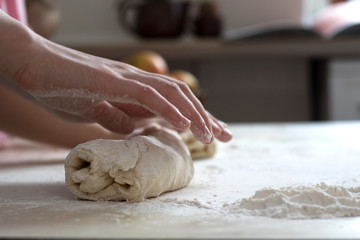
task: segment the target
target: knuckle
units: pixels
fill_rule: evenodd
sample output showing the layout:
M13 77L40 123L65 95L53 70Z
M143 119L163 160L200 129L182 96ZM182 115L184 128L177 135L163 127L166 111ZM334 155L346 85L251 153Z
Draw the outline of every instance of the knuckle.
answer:
M158 98L158 92L152 87L147 85L137 84L136 83L136 88L137 88L135 97L137 100L141 100L148 99Z
M188 88L188 86L185 82L181 81L179 81L178 84L181 88Z
M179 85L179 86L183 92L191 92L191 91L188 85L184 82L180 82Z
M168 82L167 86L167 90L170 91L175 92L179 92L181 91L181 87L177 84L179 83L169 82Z
M96 72L95 76L97 80L104 80L104 78L115 79L122 77L121 73L114 67L110 64L99 62L96 68Z
M98 62L96 67L96 71L101 74L112 74L113 71L111 67L106 64L102 63L103 62Z
M181 81L180 80L177 84L181 90L182 89L183 89L187 87L187 84Z
M156 94L155 92L156 92L152 87L148 86L141 86L141 93L145 95L146 96L152 96Z

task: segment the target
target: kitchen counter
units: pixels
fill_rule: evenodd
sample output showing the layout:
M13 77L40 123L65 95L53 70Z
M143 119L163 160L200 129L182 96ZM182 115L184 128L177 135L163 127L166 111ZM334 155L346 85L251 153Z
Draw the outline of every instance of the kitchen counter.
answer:
M69 150L56 148L16 139L10 141L8 148L0 150L0 237L55 238L127 238L131 237L144 238L278 238L360 238L360 217L321 219L302 219L294 220L251 216L225 210L225 206L231 205L241 199L252 196L256 191L265 188L278 188L296 185L312 185L322 183L347 187L360 187L360 147L358 138L360 134L360 122L343 122L337 123L259 124L234 124L230 126L235 138L228 144L218 144L218 151L215 158L195 161L195 175L189 186L180 190L164 194L157 198L149 199L141 203L80 201L75 199L65 185L63 162Z

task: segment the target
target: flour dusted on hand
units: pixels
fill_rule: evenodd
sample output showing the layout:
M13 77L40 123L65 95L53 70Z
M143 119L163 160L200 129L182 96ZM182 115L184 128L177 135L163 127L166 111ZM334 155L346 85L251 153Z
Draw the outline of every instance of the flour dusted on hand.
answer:
M81 199L100 201L113 200L127 200L133 202L138 202L146 198L159 196L163 192L175 190L184 187L189 184L193 176L194 171L192 162L189 151L176 132L166 129L152 127L144 130L139 136L134 136L128 140L104 140L100 139L84 143L79 145L72 150L68 156L65 166L66 183L75 196Z
M185 143L189 150L192 158L194 160L198 159L211 158L215 155L216 151L216 141L211 142L213 143L208 144L204 144L195 138L191 131L186 131L182 133L181 132L181 137L184 143Z
M340 186L330 186L324 183L322 183L315 186L302 186L282 188L278 190L272 189L265 189L257 191L252 197L244 199L226 206L231 212L236 213L254 216L262 216L276 218L298 219L319 218L349 217L360 216L360 187L356 188L347 188Z

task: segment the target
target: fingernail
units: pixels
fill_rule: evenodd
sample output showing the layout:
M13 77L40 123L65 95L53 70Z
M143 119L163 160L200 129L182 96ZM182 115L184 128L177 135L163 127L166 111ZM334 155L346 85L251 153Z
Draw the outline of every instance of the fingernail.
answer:
M191 121L186 118L182 118L180 122L180 124L183 130L184 129L188 129L191 125Z
M226 136L226 140L229 141L231 140L233 136L231 132L231 131L226 128L223 130L223 134L227 135Z
M218 125L219 124L216 124L212 119L213 134L216 136L220 134L221 134L222 130Z
M205 126L204 138L204 142L207 143L211 143L213 140L213 135L207 127Z

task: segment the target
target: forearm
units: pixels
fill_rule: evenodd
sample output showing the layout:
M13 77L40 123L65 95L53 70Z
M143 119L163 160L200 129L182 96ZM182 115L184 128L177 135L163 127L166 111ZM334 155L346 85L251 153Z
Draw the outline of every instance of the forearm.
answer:
M39 37L31 31L31 30L21 23L14 19L10 17L2 11L0 9L0 51L2 56L0 59L0 72L6 79L16 81L16 76L26 63L31 59L33 54L30 50L32 45L37 44L35 39Z
M114 135L97 124L78 124L62 121L38 106L25 100L7 89L0 86L0 129L10 134L44 143L73 148L78 144L91 140L101 138L105 139L110 138L124 138L120 135Z

